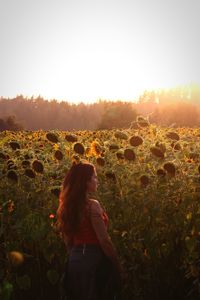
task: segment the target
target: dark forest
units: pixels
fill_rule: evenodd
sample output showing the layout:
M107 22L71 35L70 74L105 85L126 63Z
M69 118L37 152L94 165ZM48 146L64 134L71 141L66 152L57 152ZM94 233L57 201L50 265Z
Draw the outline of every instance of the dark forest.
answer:
M192 85L188 87L176 88L169 90L157 91L146 91L141 95L137 101L133 102L99 100L98 102L90 104L78 103L80 104L73 104L63 101L60 102L54 99L49 101L40 96L36 97L27 98L20 94L14 98L0 98L0 131L5 130L88 130L120 128L128 128L138 115L142 115L148 118L150 122L162 126L187 127L191 127L200 126L200 86L196 85Z

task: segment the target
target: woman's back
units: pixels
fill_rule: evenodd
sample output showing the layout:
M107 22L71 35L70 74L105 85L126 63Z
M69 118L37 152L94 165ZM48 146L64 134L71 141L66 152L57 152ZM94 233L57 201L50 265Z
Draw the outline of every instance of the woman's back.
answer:
M77 246L78 245L85 244L89 244L100 245L100 243L98 239L94 229L92 225L91 219L92 209L92 205L95 200L90 199L89 202L88 200L84 209L79 231L72 237L72 244ZM101 217L104 222L105 226L108 228L109 219L108 218L107 214L102 209Z

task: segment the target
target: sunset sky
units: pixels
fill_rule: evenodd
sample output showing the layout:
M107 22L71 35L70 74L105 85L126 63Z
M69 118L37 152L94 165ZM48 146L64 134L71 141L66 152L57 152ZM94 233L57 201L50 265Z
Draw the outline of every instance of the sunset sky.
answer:
M99 99L118 100L134 100L146 89L155 89L175 87L193 82L200 83L200 0L195 0L0 0L0 96L11 97L21 94L31 97L40 95L45 98L63 100L77 103L81 101L93 102Z

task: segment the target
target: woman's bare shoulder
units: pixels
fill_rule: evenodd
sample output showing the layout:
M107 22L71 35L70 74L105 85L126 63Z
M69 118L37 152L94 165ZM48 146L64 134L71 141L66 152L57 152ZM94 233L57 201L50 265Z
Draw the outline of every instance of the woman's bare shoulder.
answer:
M101 205L100 204L98 200L94 199L89 199L89 202L91 206L91 210L92 209L96 211L102 211Z
M89 199L89 202L91 206L97 207L101 207L101 206L98 200L94 199Z

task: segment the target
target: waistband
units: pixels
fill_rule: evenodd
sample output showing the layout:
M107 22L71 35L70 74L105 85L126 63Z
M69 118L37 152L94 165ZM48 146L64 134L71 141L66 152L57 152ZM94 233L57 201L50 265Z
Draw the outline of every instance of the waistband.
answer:
M101 248L100 245L94 244L79 244L77 245L73 245L72 249L97 249Z
M82 253L84 255L86 253L88 253L93 252L98 253L103 255L103 252L101 246L97 244L78 244L80 245L76 245L72 246L70 253L70 255L74 256L73 255L73 254L78 253Z

